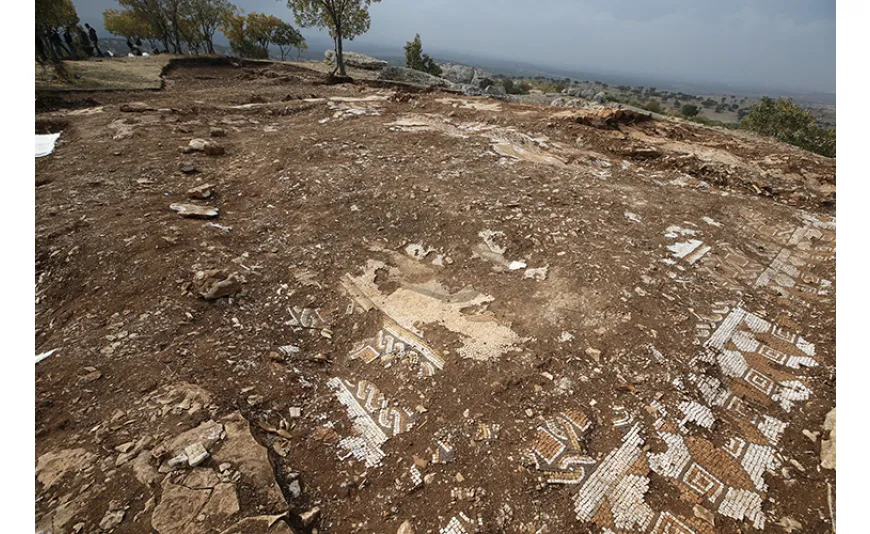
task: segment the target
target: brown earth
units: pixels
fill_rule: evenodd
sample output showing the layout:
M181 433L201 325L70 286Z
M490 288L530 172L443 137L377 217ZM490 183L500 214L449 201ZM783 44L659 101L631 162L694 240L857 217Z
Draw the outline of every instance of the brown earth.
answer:
M55 152L36 164L36 352L58 349L36 367L36 526L49 532L396 532L406 520L419 532L777 532L797 520L805 533L830 531L835 471L819 467L824 418L835 404L835 162L773 141L676 121L613 119L607 111L584 112L358 84L325 85L317 72L284 64L190 61L169 67L161 92L67 93L37 113L37 132L63 130ZM219 209L212 219L182 218L170 204L192 204ZM226 149L185 152L196 137Z

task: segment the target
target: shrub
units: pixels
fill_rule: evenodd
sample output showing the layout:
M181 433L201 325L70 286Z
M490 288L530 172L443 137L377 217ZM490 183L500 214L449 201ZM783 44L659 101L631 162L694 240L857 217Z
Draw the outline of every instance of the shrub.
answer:
M697 105L689 104L684 104L681 109L681 113L686 117L693 117L697 116L700 111Z
M768 97L763 97L760 102L755 105L741 122L739 127L764 135L774 137L782 141L827 157L836 157L836 140L835 129L822 127L809 111L794 103L791 98L773 100Z
M645 103L642 108L655 113L661 113L662 111L661 105L656 100L650 100Z
M435 76L441 76L442 72L440 67L429 55L422 52L422 45L420 35L416 34L414 39L406 44L404 48L406 57L406 67L416 70L428 73Z

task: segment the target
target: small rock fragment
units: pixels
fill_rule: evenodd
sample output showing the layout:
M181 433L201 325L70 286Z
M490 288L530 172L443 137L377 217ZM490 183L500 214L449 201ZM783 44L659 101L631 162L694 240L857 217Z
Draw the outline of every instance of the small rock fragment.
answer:
M410 521L406 520L400 526L396 534L417 534L413 526Z
M532 279L538 281L544 281L547 277L549 265L543 267L526 269L523 276L523 279Z
M183 151L187 153L194 152L200 152L204 151L207 141L203 139L195 138L190 141L188 145Z
M300 418L302 414L302 411L300 407L291 407L289 411L290 413L290 417L293 418Z
M319 517L320 511L319 507L315 507L299 515L300 519L305 527L310 526Z
M600 361L601 351L597 349L590 347L586 349L585 350L585 354L591 358L598 362Z
M180 161L177 165L178 170L186 174L190 174L198 172L198 170L195 165L191 162L187 161Z
M123 104L119 108L121 112L135 112L139 113L147 111L152 111L155 109L143 102L132 102Z
M123 521L125 514L125 510L111 510L106 513L100 522L99 527L104 531L108 531L113 529L117 526Z
M226 133L225 129L217 127L215 127L210 129L210 136L213 137L225 137Z
M211 197L213 192L212 189L214 187L213 184L205 183L192 188L187 191L188 197L192 199L207 199Z
M828 440L823 439L821 443L821 467L827 469L836 469L836 408L833 408L826 416L823 429L830 432Z
M204 219L213 218L218 216L218 210L219 209L207 206L202 206L191 204L174 203L169 206L171 210L177 212L181 217L188 218L193 218Z
M715 517L714 513L710 511L702 506L696 504L693 508L694 516L705 521L714 526Z
M779 524L787 533L791 533L796 530L800 530L802 528L802 524L798 521L792 518L786 516L780 519Z
M240 281L235 273L228 276L221 270L208 270L206 271L199 271L194 275L193 284L197 292L206 300L214 300L219 298L233 296L241 290L241 285Z
M185 453L188 459L188 463L191 467L195 467L199 465L207 459L209 455L208 451L205 448L202 443L198 442L185 447Z
M299 480L293 480L288 486L288 490L293 497L297 498L301 497L302 493L301 486Z
M204 148L204 152L208 155L213 156L217 156L225 154L225 148L221 145L217 143L213 142L206 142Z

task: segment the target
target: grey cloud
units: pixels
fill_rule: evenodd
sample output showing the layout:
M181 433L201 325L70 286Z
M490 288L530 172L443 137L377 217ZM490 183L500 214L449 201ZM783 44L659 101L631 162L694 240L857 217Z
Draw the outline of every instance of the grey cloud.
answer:
M373 6L371 32L359 38L359 42L400 47L416 33L422 35L424 47L433 54L464 53L589 72L653 75L683 81L700 81L789 88L797 91L835 91L836 13L834 0L584 0L537 0L385 0ZM250 0L237 3L247 11L263 11L292 21L293 17L285 2L270 0ZM101 10L116 5L112 0L74 0L84 18L98 21Z

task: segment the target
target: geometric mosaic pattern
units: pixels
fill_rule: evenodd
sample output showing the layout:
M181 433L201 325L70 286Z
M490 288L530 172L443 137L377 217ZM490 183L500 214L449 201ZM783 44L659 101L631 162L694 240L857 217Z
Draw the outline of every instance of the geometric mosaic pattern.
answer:
M380 448L390 437L409 430L417 418L417 414L408 410L395 408L372 383L362 380L357 384L337 378L333 378L328 381L328 385L334 392L340 403L346 407L356 435L342 439L339 445L360 461L364 461L367 467L376 467L386 455Z
M529 453L538 470L543 472L548 483L563 484L579 484L585 477L586 471L583 466L595 465L597 461L583 454L584 448L581 443L582 436L591 426L591 422L582 412L569 410L554 417L546 419L543 425L537 428L535 442L533 448Z
M785 223L771 225L761 216L743 209L743 222L735 230L756 245L751 256L726 242L717 246L717 252L705 256L700 263L700 269L721 285L731 290L738 291L751 287L767 288L788 301L804 306L812 302L827 298L831 293L831 282L817 271L834 263L836 250L835 219L823 221L806 214L801 215L803 224L798 226Z
M383 327L374 339L367 340L363 345L351 352L348 356L350 360L360 359L367 364L378 359L385 365L394 361L403 361L418 368L418 377L429 377L442 370L445 363L442 357L419 337L399 325L389 318L385 318Z
M767 471L779 468L783 460L776 449L787 424L776 417L809 397L811 392L799 374L803 369L816 366L815 347L800 336L730 303L714 305L712 314L701 317L696 333L703 341L700 353L692 362L699 371L673 380L679 388L693 387L702 401L688 399L669 409L656 400L647 408L656 419L651 430L665 446L663 453L643 450L646 440L640 418L619 407L612 424L624 433L621 444L599 461L585 465L589 471L580 476L580 489L573 497L577 520L598 524L605 533L714 533L713 526L697 517L683 517L666 510L655 510L646 500L650 470L665 478L679 491L683 500L739 521L748 521L757 529L764 529L767 519L761 507L769 489L763 477ZM551 436L546 425L539 428L535 446L539 468L569 450L573 442ZM736 433L717 446L693 430L693 426L711 429L717 417L727 417ZM701 363L718 367L715 376L707 376Z

